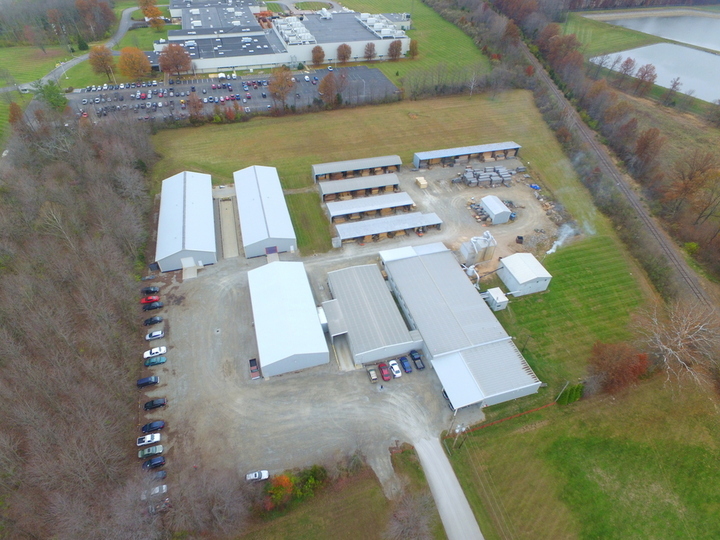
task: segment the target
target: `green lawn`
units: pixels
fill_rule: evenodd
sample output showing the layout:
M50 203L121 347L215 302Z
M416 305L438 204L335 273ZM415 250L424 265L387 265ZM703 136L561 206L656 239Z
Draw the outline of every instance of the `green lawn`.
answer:
M286 195L286 200L301 253L306 256L315 253L323 253L329 251L331 247L331 238L330 225L327 217L321 207L319 194L313 190L312 192L291 194Z
M36 80L46 75L50 71L55 68L57 63L64 60L68 60L72 58L71 54L65 49L58 47L48 47L45 54L39 48L33 47L8 47L6 48L0 48L0 66L8 69L18 83L28 83Z
M116 0L113 10L115 13L118 19L121 17L122 13L125 9L133 7L137 7L139 1L135 0Z
M282 4L271 2L266 2L266 9L274 13L283 13L285 12L287 8Z
M166 39L169 30L181 29L182 25L165 25L161 30L157 31L149 27L133 29L126 33L115 48L117 50L130 46L139 48L144 51L149 51L153 50L153 42L162 39Z
M413 29L407 33L412 38L417 40L419 45L419 56L414 60L404 59L394 62L376 62L370 65L378 67L390 80L399 85L399 79L412 73L423 71L430 72L441 66L450 70L461 69L475 66L482 72L490 72L489 61L474 44L472 39L455 26L441 18L437 13L420 1L408 0L349 0L343 4L356 11L374 13L398 13L407 12L413 14ZM336 51L326 51L326 58L333 58ZM356 50L351 55L362 57L364 51Z
M324 2L315 2L309 1L311 2L300 2L295 4L295 9L302 10L310 10L317 11L323 8L331 8L333 4L329 4Z
M451 458L486 539L541 539L720 538L720 470L717 466L720 455L716 397L690 385L681 391L665 386L661 375L616 399L597 397L565 407L556 406L474 432Z
M154 190L158 190L160 180L185 169L212 174L215 184L232 183L232 172L254 164L277 167L284 189L295 189L312 185L311 164L394 153L399 154L405 163L410 163L414 152L439 148L512 140L522 145L521 156L529 162L531 171L554 192L585 229L602 233L608 230L608 224L594 208L588 194L578 181L570 163L535 107L530 92L514 91L498 95L495 100L483 95L454 97L422 101L406 101L380 106L358 108L276 118L258 117L244 123L162 131L155 136L155 147L162 157L153 170ZM308 215L293 214L294 222L319 225L298 244L301 251L314 251L327 244L310 242L309 238L325 238L327 223L320 224L314 202L305 210L297 204L293 209ZM377 126L392 126L392 129L381 129Z
M655 43L668 41L662 38L600 21L589 19L577 13L570 13L567 22L563 27L565 34L575 34L585 47L583 53L588 58L605 53L614 53Z

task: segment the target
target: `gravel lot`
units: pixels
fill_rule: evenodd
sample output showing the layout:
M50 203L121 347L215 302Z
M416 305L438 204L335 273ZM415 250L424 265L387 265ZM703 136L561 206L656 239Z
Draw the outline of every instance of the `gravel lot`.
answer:
M168 397L167 409L141 414L140 423L161 418L169 422L162 442L167 446L169 481L194 468L235 468L241 473L265 467L275 474L290 468L330 462L359 450L375 470L388 497L394 496L400 487L391 467L388 448L399 442L415 442L436 436L451 425L452 414L441 395L441 386L431 367L379 385L370 383L364 370L353 369L346 346L341 342L331 352L331 364L266 380L250 381L247 360L257 356L246 271L266 263L264 258L248 260L241 256L227 259L200 271L197 278L182 283L179 271L143 284L163 283L161 294L166 305L161 314L165 317L166 338L152 345L168 345L168 363L155 369L162 382L140 398ZM497 257L517 251L516 235L532 236L534 228L546 229L548 236L556 229L536 200L533 190L522 184L494 189L470 188L449 181L458 171L457 167L418 172L401 172L401 187L413 197L421 211L434 211L446 222L442 231L428 233L423 239L414 235L367 245L347 244L340 250L302 259L298 255L282 254L282 260L304 260L317 304L331 297L326 284L328 271L356 264L366 264L378 260L377 251L403 245L442 241L454 249L464 240L488 230L474 220L466 206L470 197L478 198L491 193L522 206L514 223L489 228L499 241L495 259L485 265L490 271L497 262ZM475 406L459 412L454 422L468 425L483 420L482 411ZM421 174L429 181L429 189L419 190L413 180Z

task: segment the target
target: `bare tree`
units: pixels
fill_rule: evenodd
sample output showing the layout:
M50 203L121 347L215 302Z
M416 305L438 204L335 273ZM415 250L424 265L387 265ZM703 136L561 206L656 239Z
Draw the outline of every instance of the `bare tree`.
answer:
M676 77L671 80L671 83L663 99L663 104L667 106L671 104L675 94L678 92L682 85L682 82L680 82L680 77Z
M351 56L352 52L350 45L344 43L339 45L337 49L337 58L339 62L344 63L348 62Z
M364 56L365 60L369 62L375 59L377 55L375 44L372 42L368 42L365 47L364 54Z
M677 303L670 306L666 314L658 309L644 313L636 322L636 329L656 365L665 371L667 380L680 383L688 378L695 382L703 382L718 365L718 353L720 349L720 321L714 308L699 303Z
M594 59L595 71L594 78L598 77L601 70L606 67L610 64L611 60L610 54L605 53L601 55Z
M432 498L429 493L415 494L405 493L393 506L393 512L383 536L389 540L403 540L411 538L415 540L428 540L432 538L430 527L430 518L433 508Z

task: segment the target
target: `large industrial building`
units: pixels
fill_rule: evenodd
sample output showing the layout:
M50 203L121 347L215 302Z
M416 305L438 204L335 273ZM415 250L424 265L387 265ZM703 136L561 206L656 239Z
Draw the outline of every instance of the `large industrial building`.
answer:
M345 334L356 366L408 353L411 349L420 348L421 340L418 333L409 331L376 264L350 267L328 273L328 283L333 299L322 304L328 323L329 333L332 341Z
M272 253L289 252L294 251L297 245L296 237L277 172L274 167L252 166L235 172L234 177L242 240L246 258L252 258Z
M329 363L329 352L309 282L302 262L276 261L247 272L260 365L264 377L270 377Z
M313 47L323 47L327 64L337 61L337 49L342 43L351 46L350 61L364 61L364 51L367 43L374 43L379 61L388 58L390 42L400 41L402 54L408 52L410 40L404 31L410 27L409 14L381 14L358 13L346 10L332 12L324 9L319 12L284 18L270 17L264 5L248 0L171 0L170 12L175 22L181 22L182 29L168 31L168 39L155 42L153 52L148 55L151 61L157 62L157 55L169 42L183 45L190 55L195 72L229 71L272 68L283 65L295 66L299 63L311 64Z
M217 252L214 219L211 175L185 171L163 180L162 185L155 259L161 271L165 272L217 263Z
M456 409L475 404L489 406L536 393L541 383L483 299L464 273L451 251L441 243L399 248L380 252L391 287L405 316L420 333L424 342L423 350L430 360L452 404Z
M508 289L508 294L515 296L520 296L545 291L549 286L552 277L549 273L535 257L530 253L516 253L506 257L501 260L497 273L500 278Z

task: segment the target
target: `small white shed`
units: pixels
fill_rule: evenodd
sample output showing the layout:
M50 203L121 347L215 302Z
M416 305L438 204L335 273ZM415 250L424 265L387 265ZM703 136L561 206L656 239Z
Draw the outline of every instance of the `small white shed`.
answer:
M497 274L508 289L508 294L519 296L545 291L548 287L552 277L537 259L531 253L516 253L501 260Z
M486 300L488 304L493 311L498 311L503 310L507 307L508 303L508 298L499 287L487 289L487 296Z
M481 198L481 203L484 209L488 213L493 225L507 223L509 220L512 212L507 207L497 196L492 195Z

